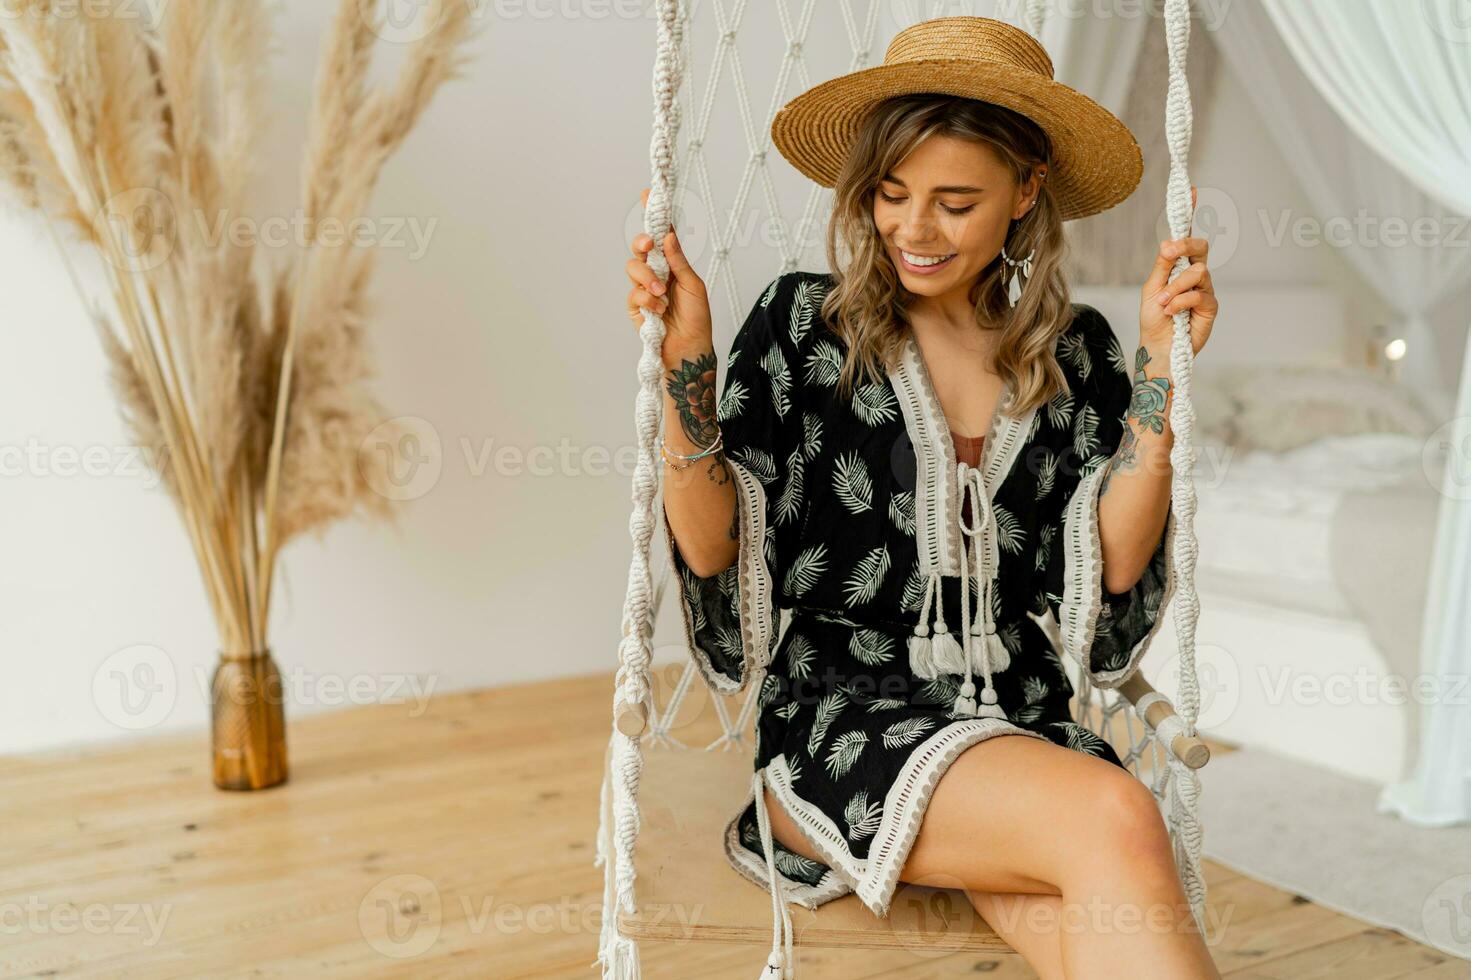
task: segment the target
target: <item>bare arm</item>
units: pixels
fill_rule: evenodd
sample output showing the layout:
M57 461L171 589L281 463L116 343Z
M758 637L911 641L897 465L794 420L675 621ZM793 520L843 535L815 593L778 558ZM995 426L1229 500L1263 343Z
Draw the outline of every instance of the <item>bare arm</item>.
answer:
M1154 553L1165 528L1171 492L1172 466L1168 456L1174 440L1167 417L1173 391L1168 348L1156 351L1142 345L1136 350L1133 392L1120 445L1107 464L1108 472L1102 477L1098 507L1099 533L1103 557L1103 588L1114 595L1128 592L1139 580Z
M679 469L664 463L664 508L681 557L695 574L705 578L723 571L737 561L738 535L735 482L722 451ZM665 441L671 450L685 455L696 453L713 443L719 430L715 420L717 359L711 347L686 353L672 352L665 346Z
M1211 334L1219 309L1207 265L1209 242L1202 238L1189 237L1162 242L1155 266L1141 293L1140 344L1135 353L1133 385L1123 435L1100 486L1099 529L1104 564L1103 587L1116 595L1130 590L1144 572L1165 528L1171 495L1172 465L1169 458L1174 438L1168 417L1174 386L1170 357L1174 341L1174 316L1189 309L1192 356L1198 355ZM1180 256L1196 259L1172 282L1167 279Z

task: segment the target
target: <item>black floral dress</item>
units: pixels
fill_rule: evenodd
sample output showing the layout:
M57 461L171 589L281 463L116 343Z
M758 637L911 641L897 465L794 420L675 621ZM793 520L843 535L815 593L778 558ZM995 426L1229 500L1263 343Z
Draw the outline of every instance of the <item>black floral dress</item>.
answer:
M771 840L784 898L811 908L852 891L878 916L885 916L934 785L960 751L993 735L1019 732L1122 764L1110 745L1069 716L1070 682L1048 634L1105 689L1129 678L1157 630L1172 591L1173 511L1149 566L1132 590L1116 595L1102 589L1096 498L1106 462L1120 442L1133 385L1119 342L1102 313L1081 303L1055 350L1069 389L1018 418L1006 413L1013 387L1004 388L977 470L960 461L913 336L884 383L868 383L844 399L836 384L846 348L817 312L832 277L800 270L780 276L765 289L732 343L717 414L737 488L740 542L738 562L714 577L695 576L683 560L664 521L688 642L705 681L718 693L733 694L759 679L755 767L824 861L808 860ZM725 853L739 873L770 889L754 791L725 829Z

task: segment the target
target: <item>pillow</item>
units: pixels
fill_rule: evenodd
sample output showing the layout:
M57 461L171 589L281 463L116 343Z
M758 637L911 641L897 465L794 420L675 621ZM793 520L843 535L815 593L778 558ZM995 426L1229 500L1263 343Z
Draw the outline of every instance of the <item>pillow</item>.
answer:
M1197 426L1203 436L1243 450L1287 451L1327 437L1379 433L1427 436L1435 426L1406 390L1390 379L1364 369L1349 367L1263 363L1227 365L1192 377L1192 391L1197 409Z

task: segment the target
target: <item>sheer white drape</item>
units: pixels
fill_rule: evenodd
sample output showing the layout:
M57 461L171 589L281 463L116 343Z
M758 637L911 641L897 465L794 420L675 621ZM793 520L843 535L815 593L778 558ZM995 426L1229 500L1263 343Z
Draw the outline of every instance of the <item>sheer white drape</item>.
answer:
M1260 4L1237 4L1220 31L1222 46L1253 86L1269 86L1258 103L1318 207L1330 214L1350 215L1362 207L1374 216L1429 216L1449 230L1451 217L1471 215L1471 21L1456 16L1459 0L1260 0ZM1463 599L1471 590L1471 484L1460 448L1471 444L1471 345L1467 343L1457 406L1443 435L1451 449L1445 471L1422 639L1421 671L1441 681L1439 696L1423 707L1419 756L1411 778L1384 788L1378 807L1418 824L1438 825L1471 821L1471 715L1451 681L1471 671L1471 610ZM1417 374L1424 378L1434 363L1434 345L1423 316L1435 300L1471 275L1471 248L1441 242L1428 248L1370 249L1358 240L1345 251L1367 277L1405 316L1412 329L1410 355L1420 348ZM1308 94L1324 102L1359 142L1375 152L1371 159L1332 135ZM1314 91L1286 82L1286 61L1271 52L1285 49Z
M1446 417L1454 405L1449 394L1455 379L1447 376L1442 355L1427 316L1442 300L1471 281L1471 243L1466 243L1465 218L1449 196L1430 197L1393 162L1368 145L1308 78L1262 2L1236 3L1214 36L1228 64L1243 86L1295 174L1322 224L1322 240L1337 248L1401 317L1401 330L1395 331L1409 343L1401 378L1435 415ZM1359 12L1364 31L1376 31L1381 20L1366 13L1381 4L1361 0L1333 1L1332 10L1346 24ZM1267 215L1268 227L1288 235L1283 246L1291 245L1293 215ZM1318 0L1293 0L1294 17L1320 6ZM1385 65L1386 78L1403 78L1404 65ZM1460 191L1471 190L1471 170L1467 171ZM1406 16L1425 21L1407 8L1414 5L1397 5ZM1373 69L1355 64L1353 71L1362 76ZM1471 62L1470 43L1460 54ZM1381 52L1372 56L1381 59L1400 56ZM1464 94L1471 113L1470 87Z

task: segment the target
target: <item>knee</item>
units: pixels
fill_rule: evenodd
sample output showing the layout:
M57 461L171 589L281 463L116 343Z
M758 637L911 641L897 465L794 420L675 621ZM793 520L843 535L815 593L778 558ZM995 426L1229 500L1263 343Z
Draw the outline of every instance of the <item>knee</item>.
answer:
M1094 801L1095 813L1089 823L1088 845L1093 853L1093 864L1138 881L1165 881L1173 879L1176 873L1172 846L1167 827L1158 803L1149 787L1135 777L1121 771L1102 780Z

